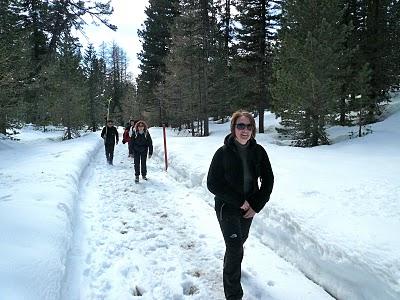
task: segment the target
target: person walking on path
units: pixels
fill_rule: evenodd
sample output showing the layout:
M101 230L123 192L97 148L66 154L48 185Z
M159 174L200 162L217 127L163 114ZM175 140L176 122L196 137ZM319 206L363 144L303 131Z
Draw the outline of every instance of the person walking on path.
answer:
M226 246L223 267L223 285L226 299L233 300L242 299L243 293L241 282L241 265L244 253L243 246L248 236L253 217L260 212L269 200L274 185L274 176L266 150L255 141L256 129L255 120L249 112L243 111L237 111L232 115L230 128L231 132L225 137L224 145L217 150L210 165L207 180L207 186L210 192L215 195L215 211Z
M136 124L134 128L132 127L129 133L133 149L134 157L135 179L135 183L138 183L140 174L141 174L143 179L147 181L147 166L146 164L147 154L150 159L153 153L153 149L152 140L149 132L148 131L148 127L145 121L139 120Z
M130 120L126 127L125 127L123 135L123 144L128 143L128 157L134 157L133 153L133 149L130 136L129 137L129 132L132 127L134 127L135 123L135 121L134 120Z
M101 136L104 140L105 150L106 157L108 164L113 165L114 148L116 144L118 144L119 139L119 135L117 129L113 124L113 120L108 120L106 125L103 129L101 135Z

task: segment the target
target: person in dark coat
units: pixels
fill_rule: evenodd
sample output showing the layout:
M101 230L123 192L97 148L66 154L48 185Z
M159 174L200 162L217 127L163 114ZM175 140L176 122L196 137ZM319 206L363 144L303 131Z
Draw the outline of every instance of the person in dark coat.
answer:
M148 128L147 124L142 119L136 122L134 129L132 126L129 134L130 136L134 154L135 181L135 183L138 183L140 174L141 174L143 179L147 181L147 167L146 163L147 157L147 154L150 159L153 153L153 149L152 140Z
M223 146L218 149L214 155L210 166L207 178L207 186L210 192L215 195L215 211L226 246L223 268L223 281L225 297L230 300L242 299L243 295L241 284L241 265L243 257L243 246L248 236L253 217L260 212L269 200L274 185L274 177L269 159L266 150L255 141L256 129L255 120L250 113L243 111L238 111L233 114L231 121L231 133L226 136Z
M101 136L104 140L105 150L106 157L108 164L113 165L114 148L116 144L118 144L119 139L119 135L116 127L114 125L113 127L113 122L112 120L108 120L106 125L103 129L101 135Z

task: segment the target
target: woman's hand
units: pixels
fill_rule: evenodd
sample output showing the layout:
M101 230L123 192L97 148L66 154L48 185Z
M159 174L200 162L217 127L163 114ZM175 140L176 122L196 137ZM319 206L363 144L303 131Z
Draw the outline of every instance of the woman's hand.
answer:
M244 204L240 207L242 210L247 211L250 207L249 202L248 204L247 200L245 200Z
M243 217L246 218L251 218L255 216L256 212L249 206L249 208L248 209Z
M246 218L250 218L254 217L254 216L256 213L251 207L247 200L246 199L244 203L240 208L246 212L243 217Z

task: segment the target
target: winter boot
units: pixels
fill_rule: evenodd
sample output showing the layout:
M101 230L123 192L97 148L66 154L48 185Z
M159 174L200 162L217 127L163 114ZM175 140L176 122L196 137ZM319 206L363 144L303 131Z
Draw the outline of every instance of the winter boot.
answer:
M143 180L146 180L147 181L148 179L145 174L143 177L142 175Z
M135 176L135 183L139 183L139 176Z

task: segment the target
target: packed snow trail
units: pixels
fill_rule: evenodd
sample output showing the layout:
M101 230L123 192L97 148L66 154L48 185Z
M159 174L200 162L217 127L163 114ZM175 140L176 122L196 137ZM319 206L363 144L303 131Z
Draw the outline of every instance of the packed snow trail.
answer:
M126 299L135 295L144 295L151 299L175 299L180 295L200 294L209 299L223 299L212 290L222 290L204 284L204 278L213 284L220 281L211 277L219 272L212 268L205 269L204 265L218 267L218 258L213 254L192 260L197 252L197 248L205 248L205 236L198 236L191 227L186 227L179 205L170 205L184 201L185 195L177 195L166 183L166 176L149 163L149 181L133 184L133 166L131 161L124 157L125 163L117 158L114 167L105 166L102 152L93 174L94 188L99 190L98 197L91 197L90 202L84 210L84 216L87 221L87 241L85 259L88 266L84 271L85 278L83 299Z
M134 183L133 159L127 158L127 145L118 145L115 151L114 166L107 166L102 148L87 170L81 188L80 215L75 232L75 244L71 253L67 284L64 290L64 299L133 299L139 296L143 299L224 299L222 283L222 263L224 251L224 245L213 208L204 200L205 194L203 188L188 188L164 171L162 161L155 157L147 161L149 181L140 180L139 184ZM263 245L257 240L251 238L252 233L246 245L242 280L246 299L332 299L321 288L305 278L302 274Z

